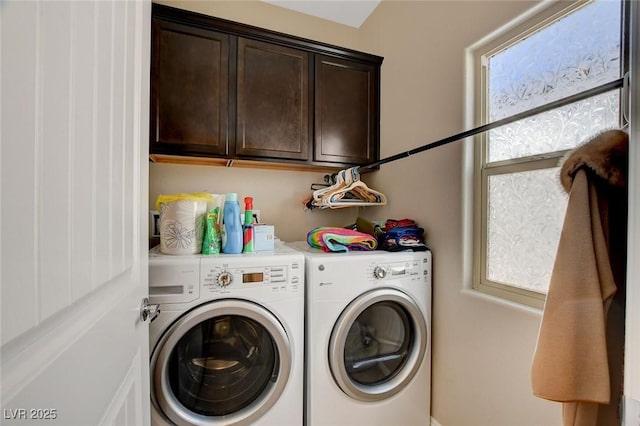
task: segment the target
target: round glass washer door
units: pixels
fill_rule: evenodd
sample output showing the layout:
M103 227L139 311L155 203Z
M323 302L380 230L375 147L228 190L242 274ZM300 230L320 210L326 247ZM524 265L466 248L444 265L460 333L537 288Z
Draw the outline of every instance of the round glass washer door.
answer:
M275 403L283 392L291 370L291 346L284 328L274 315L262 307L247 301L222 300L208 303L189 312L173 324L165 333L154 350L151 362L152 373L152 394L154 402L168 418L178 425L249 425L269 410Z
M334 326L329 345L329 363L334 379L343 392L355 399L363 401L379 401L390 397L403 389L410 381L419 369L427 349L428 335L427 326L423 313L410 296L396 289L382 288L362 294L348 305L342 313Z

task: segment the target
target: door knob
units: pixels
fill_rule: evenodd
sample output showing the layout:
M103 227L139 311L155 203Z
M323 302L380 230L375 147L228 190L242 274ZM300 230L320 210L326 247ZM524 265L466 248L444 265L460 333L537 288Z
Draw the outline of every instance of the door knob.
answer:
M147 321L149 319L151 323L160 313L160 304L149 304L149 300L145 297L142 301L140 312L140 317L143 322Z

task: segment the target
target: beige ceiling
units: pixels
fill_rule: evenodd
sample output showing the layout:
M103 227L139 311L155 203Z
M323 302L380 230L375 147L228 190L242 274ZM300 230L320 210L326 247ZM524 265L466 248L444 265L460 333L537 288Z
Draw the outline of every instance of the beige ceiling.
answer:
M261 0L268 3L299 12L353 27L359 28L378 5L381 0Z

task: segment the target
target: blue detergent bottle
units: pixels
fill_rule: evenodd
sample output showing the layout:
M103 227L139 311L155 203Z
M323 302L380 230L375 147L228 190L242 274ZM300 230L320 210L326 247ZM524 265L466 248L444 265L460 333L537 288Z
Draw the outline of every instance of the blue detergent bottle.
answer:
M223 214L223 224L225 231L226 238L222 249L223 253L230 254L238 254L242 252L243 246L243 230L240 218L240 208L236 193L227 193L225 200Z

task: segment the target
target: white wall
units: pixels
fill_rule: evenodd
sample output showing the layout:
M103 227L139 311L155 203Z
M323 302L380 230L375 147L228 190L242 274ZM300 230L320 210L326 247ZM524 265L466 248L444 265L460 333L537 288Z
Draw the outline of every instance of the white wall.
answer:
M254 198L254 209L260 209L261 222L274 225L276 234L282 241L293 241L304 240L308 231L318 226L345 226L355 222L357 215L356 209L345 209L332 211L322 210L305 210L303 202L311 193L310 186L313 182L323 183L324 172L305 172L266 170L185 165L150 164L150 209L155 210L155 201L159 194L170 194L186 192L202 191L217 194L232 192L238 193L241 206L244 209L243 197L250 196Z
M540 319L539 315L469 295L465 290L462 221L462 143L457 143L382 166L380 170L363 178L371 187L382 191L389 199L389 206L363 209L358 214L372 219L413 218L427 230L427 242L434 254L433 368L432 416L443 426L561 425L560 405L532 397L529 372ZM382 89L381 152L384 157L463 131L464 49L536 3L523 1L405 1L385 0L359 30L302 15L258 2L175 2L167 3L225 18L377 54L385 58L382 69ZM359 211L303 212L300 204L312 182L320 182L323 174L315 172L290 172L192 166L152 165L150 169L150 207L159 192L196 191L206 189L215 192L237 191L243 195L254 195L265 220L276 224L276 233L285 240L303 240L307 231L317 225L344 225L355 221ZM267 187L269 192L258 189L258 183Z

